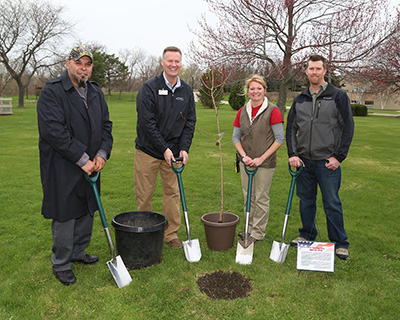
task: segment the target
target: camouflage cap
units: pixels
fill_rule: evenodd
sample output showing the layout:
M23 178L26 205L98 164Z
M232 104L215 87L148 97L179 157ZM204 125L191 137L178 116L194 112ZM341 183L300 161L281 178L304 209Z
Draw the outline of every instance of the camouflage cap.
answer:
M77 61L82 57L85 56L89 57L92 61L93 63L93 57L90 51L84 46L79 46L72 49L69 55L68 60L72 60Z

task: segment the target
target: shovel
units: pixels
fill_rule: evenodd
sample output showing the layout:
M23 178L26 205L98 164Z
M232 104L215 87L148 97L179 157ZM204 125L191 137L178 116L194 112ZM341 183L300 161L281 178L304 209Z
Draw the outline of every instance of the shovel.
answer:
M184 168L184 164L179 168L174 167L173 161L171 159L171 166L174 172L176 173L178 181L183 212L184 212L184 216L188 240L182 242L185 254L187 261L192 262L198 262L201 258L201 253L199 241L198 239L191 239L190 229L186 204L182 181L181 174ZM181 161L184 159L181 157L175 159L175 161Z
M97 189L96 182L99 176L99 172L97 172L91 176L88 176L85 172L85 177L87 181L91 184L94 193L98 208L100 216L108 241L111 252L111 256L112 260L108 261L107 265L118 287L121 288L129 284L132 280L132 279L122 259L119 255L115 257L115 252L113 243L111 237L107 222L102 205L100 198L99 193Z
M252 184L253 177L258 169L257 167L252 170L247 169L247 165L243 165L248 176L247 200L246 201L246 214L245 225L244 240L239 240L237 247L236 258L236 263L242 264L244 265L251 264L253 256L254 245L253 241L249 246L248 239L248 232L249 220L251 200Z
M283 228L281 242L272 241L273 243L270 255L270 259L276 262L280 263L284 262L290 245L284 243L285 234L289 215L293 196L295 186L295 182L297 178L301 173L303 169L303 164L299 167L298 171L292 171L289 163L289 171L292 177L290 189L286 208Z

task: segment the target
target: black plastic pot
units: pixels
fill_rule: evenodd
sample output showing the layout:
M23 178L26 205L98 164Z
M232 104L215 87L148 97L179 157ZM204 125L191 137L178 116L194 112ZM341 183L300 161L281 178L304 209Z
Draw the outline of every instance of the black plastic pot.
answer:
M116 246L118 254L120 255L127 268L132 269L136 269L160 263L162 259L162 252L164 237L164 231L168 223L167 219L163 214L147 211L135 211L118 214L112 219L112 225L115 229Z

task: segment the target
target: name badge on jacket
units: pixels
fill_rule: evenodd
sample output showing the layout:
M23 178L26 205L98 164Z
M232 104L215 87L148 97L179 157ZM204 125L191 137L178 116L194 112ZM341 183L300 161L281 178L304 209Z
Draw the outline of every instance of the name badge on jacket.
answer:
M168 90L162 89L158 91L159 96L160 95L167 96L168 94Z

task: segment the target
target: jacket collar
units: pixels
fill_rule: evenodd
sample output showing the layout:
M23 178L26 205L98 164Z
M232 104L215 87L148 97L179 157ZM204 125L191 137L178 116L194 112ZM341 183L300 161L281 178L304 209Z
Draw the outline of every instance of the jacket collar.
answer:
M332 89L335 88L331 83L327 82L327 86L325 90L318 96L321 97L328 95L332 95ZM312 98L309 87L300 94L305 95L309 97Z
M63 86L64 90L67 91L74 87L74 85L68 75L68 73L69 72L65 71L61 74L61 79Z
M68 71L64 71L61 75L61 79L63 86L64 90L69 91L67 90L71 90L70 89L75 87L70 78L68 74ZM92 88L93 90L93 86L91 82L89 81L87 81L88 96L90 91Z
M252 123L251 118L252 120L252 109L251 100L250 100L246 103L245 108L246 112L248 116L250 123ZM257 113L254 119L268 108L268 98L266 97L264 97L264 99L263 103Z
M87 111L85 110L85 106L83 101L76 89L69 76L67 71L63 72L60 78L61 78L62 85L65 91L67 91L71 94L68 94L69 97L72 104L82 115L85 119L89 120L88 117ZM89 104L89 102L92 98L93 96L93 92L91 83L88 80L87 85L88 85L87 96L87 104Z

